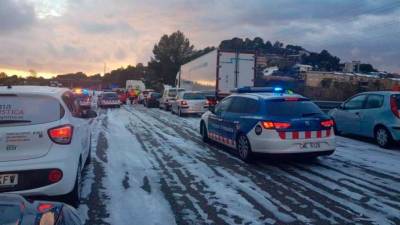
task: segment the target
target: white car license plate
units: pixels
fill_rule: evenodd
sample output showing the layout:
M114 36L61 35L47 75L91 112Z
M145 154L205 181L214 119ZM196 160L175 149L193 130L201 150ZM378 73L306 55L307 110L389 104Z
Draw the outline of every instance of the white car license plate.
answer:
M0 177L0 187L3 186L13 186L18 184L18 174L1 174Z
M321 147L321 143L317 142L308 142L300 144L300 148L303 149L319 149Z

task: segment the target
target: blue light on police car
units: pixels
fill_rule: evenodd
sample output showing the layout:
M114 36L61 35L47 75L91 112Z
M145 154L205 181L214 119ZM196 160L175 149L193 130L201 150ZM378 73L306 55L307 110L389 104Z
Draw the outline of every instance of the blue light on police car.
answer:
M283 88L279 87L275 87L274 90L274 92L282 92L283 90Z

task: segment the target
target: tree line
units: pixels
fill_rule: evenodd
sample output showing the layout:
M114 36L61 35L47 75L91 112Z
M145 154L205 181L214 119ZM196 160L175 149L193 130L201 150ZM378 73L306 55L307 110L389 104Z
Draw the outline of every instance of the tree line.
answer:
M82 72L57 75L54 79L72 84L73 81L99 84L103 87L119 86L124 87L127 80L143 80L148 87L158 90L162 89L163 84L174 85L177 73L179 70L180 66L215 49L215 47L207 47L203 49L197 49L191 44L189 39L179 30L169 35L165 34L160 39L154 46L152 51L153 55L146 66L141 63L115 69L103 75L97 74L89 76ZM300 63L311 65L315 68L326 71L338 71L341 66L340 58L331 54L326 49L318 53L308 51L300 46L288 44L288 45L278 41L273 42L269 41L265 41L259 37L252 39L247 38L243 39L236 37L232 39L222 41L218 47L220 50L241 51L252 51L260 55L274 54L286 57L292 55L301 55L301 59ZM5 83L18 84L29 84L48 85L49 81L41 77L31 76L27 78L23 78L16 76L8 76L4 73L0 73L0 85ZM376 71L371 64L361 64L360 71L366 73Z

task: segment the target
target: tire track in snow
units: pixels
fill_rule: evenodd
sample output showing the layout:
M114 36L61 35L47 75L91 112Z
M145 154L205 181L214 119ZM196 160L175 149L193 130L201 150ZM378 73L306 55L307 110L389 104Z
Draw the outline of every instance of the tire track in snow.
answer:
M365 190L365 186L363 186L359 184L355 185L357 186L353 186L347 185L347 188L351 189L356 192L352 194L356 194L358 191L358 194L366 194L361 190ZM357 167L362 170L366 169L367 171L370 176L375 175L380 175L384 176L388 174L384 174L368 169L364 168L366 167L361 167L357 165L352 165ZM343 183L337 180L330 180L330 182L333 182L341 188L343 188L339 185L343 185ZM320 180L322 179L325 183L328 178L329 177L323 176L316 178ZM372 183L365 179L363 179L359 178L361 177L356 177L352 176L351 178L356 178L363 182L367 182ZM158 117L154 117L157 119L162 120L159 122L165 123L163 124L168 125L168 122L164 121L166 120ZM344 210L349 210L349 208L345 205L347 204L342 204L342 208L346 209ZM365 218L357 218L361 221L365 222L369 219ZM379 191L375 189L375 191L377 191L380 193L374 193L377 194L385 194L384 192L380 192ZM365 198L372 197L375 195L366 195ZM168 118L168 121L172 122L172 121L175 122L172 118ZM174 127L176 128L177 126L173 124L169 124L169 126ZM181 137L183 132L179 132L177 129L176 132L180 134ZM381 203L376 201L375 205L379 205ZM395 205L388 204L391 208L392 206L396 207ZM358 214L356 212L352 211L350 212L354 214ZM336 159L331 157L330 160L333 160ZM342 172L344 171L337 170L336 171ZM316 184L315 182L314 185Z
M216 199L214 204L208 204L207 199L213 199L213 196L207 196L209 194L216 195L211 191L204 190L210 186L206 184L203 181L211 178L212 176L221 179L217 174L211 173L208 177L204 177L197 181L195 179L199 174L194 173L187 170L187 165L184 166L173 159L173 157L169 155L164 153L166 148L173 152L179 151L178 158L182 157L178 162L184 162L186 161L192 164L199 164L195 158L191 157L186 158L187 153L179 147L171 144L165 145L160 148L155 151L156 152L163 155L163 159L170 161L169 167L165 167L168 169L170 167L178 167L178 170L172 170L172 173L176 175L180 180L189 180L186 178L190 177L189 182L190 185L186 187L188 190L192 190L190 194L195 195L196 201L200 202L202 207L205 209L201 210L207 212L208 216L214 216L212 215L223 217L228 215L224 215L224 210L217 210L213 209L210 215L210 205L212 210L212 205L220 204L221 201L217 201L218 196L214 196ZM239 217L240 213L237 213L237 215L230 215L232 216L229 218L239 221L244 219ZM154 135L154 130L151 130L145 127L141 127L150 135ZM163 136L162 132L156 135L161 138L159 141L164 142L167 138ZM269 212L269 216L274 217L273 213ZM152 143L156 142L153 136ZM202 164L205 166L212 171L206 164ZM207 198L201 196L205 194ZM236 201L239 199L230 199ZM219 217L214 217L213 221L217 218ZM213 212L220 212L214 214ZM175 158L178 157L174 154ZM256 213L261 216L262 214ZM215 181L218 182L218 180Z
M349 211L350 209L345 206L336 206L335 210L337 210L343 214L337 218L342 221L346 219L343 218L348 218L351 214L347 213L348 209ZM179 135L181 136L188 139L192 138L193 141L202 143L202 142L199 136L197 141L193 140L193 137L189 136L183 132L179 130L178 126L174 124L169 124L166 122L162 120L160 122L164 123L166 125L171 127L175 127L177 133L181 134ZM283 197L282 194L280 194L273 191L277 189L271 188L269 188L269 191L274 193L275 196L281 196L280 200L284 199L284 195ZM328 212L332 210L327 209L329 208L321 209L322 208L318 209L326 212L326 209ZM160 120L160 117L154 117L156 120ZM338 210L340 208L347 208L346 210ZM256 172L252 174L249 175L254 177L254 174L258 173ZM216 152L219 152L219 150L215 148ZM215 163L213 164L217 166L217 165L219 162ZM258 180L261 178L257 177L259 178L254 179L254 180ZM317 214L321 215L322 212L317 213ZM292 194L289 192L284 194ZM304 204L305 198L304 200L303 198L303 206ZM290 204L290 202L287 204L294 205L296 204ZM173 121L171 118L171 121L175 122L177 121ZM311 191L312 193L312 189L307 191ZM242 164L243 164L241 161L239 162ZM234 169L233 171L238 171ZM195 135L198 136L198 133ZM267 171L265 172L269 172L271 171ZM258 199L255 201L259 200L261 199ZM210 163L210 161L207 162ZM300 209L298 208L297 208L298 210ZM329 205L331 204L326 204Z
M262 199L261 199L255 199L257 200L253 200L253 202L261 201L261 204L265 204L266 199L265 201L264 199L264 203ZM216 164L219 164L218 159L216 162L212 163L210 167L214 165L217 166L219 166ZM284 195L291 194L289 193L282 193L281 196L283 196L279 199L284 199ZM318 214L320 215L325 214L323 213L327 214L326 211L322 210L323 211ZM232 163L237 164L238 162L236 158L235 158L234 162ZM314 210L316 209L311 209L314 207L308 207L309 209ZM307 199L303 198L302 201L304 201ZM185 138L189 138L191 137L187 137L183 136ZM204 162L206 163L210 163L209 160L208 162ZM244 164L240 161L238 161L242 164ZM278 188L275 189L276 190L278 190ZM248 174L245 175L248 176ZM274 194L278 195L275 193L274 193ZM320 217L319 220L321 220ZM233 169L236 170L238 169ZM273 190L274 190L274 189L270 189ZM251 190L246 190L249 191ZM254 192L253 195L254 197ZM243 196L246 197L248 196ZM279 202L278 205L280 204ZM217 152L219 152L218 150ZM244 165L246 165L245 163ZM282 205L284 205L283 203ZM289 205L288 203L287 205ZM343 221L342 219L341 221Z

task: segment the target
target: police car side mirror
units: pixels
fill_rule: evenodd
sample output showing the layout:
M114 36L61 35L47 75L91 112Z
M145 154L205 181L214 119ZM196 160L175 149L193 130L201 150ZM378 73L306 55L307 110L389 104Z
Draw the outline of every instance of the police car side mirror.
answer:
M93 118L97 117L97 113L95 111L88 109L90 110L86 110L82 111L82 118L87 119Z

